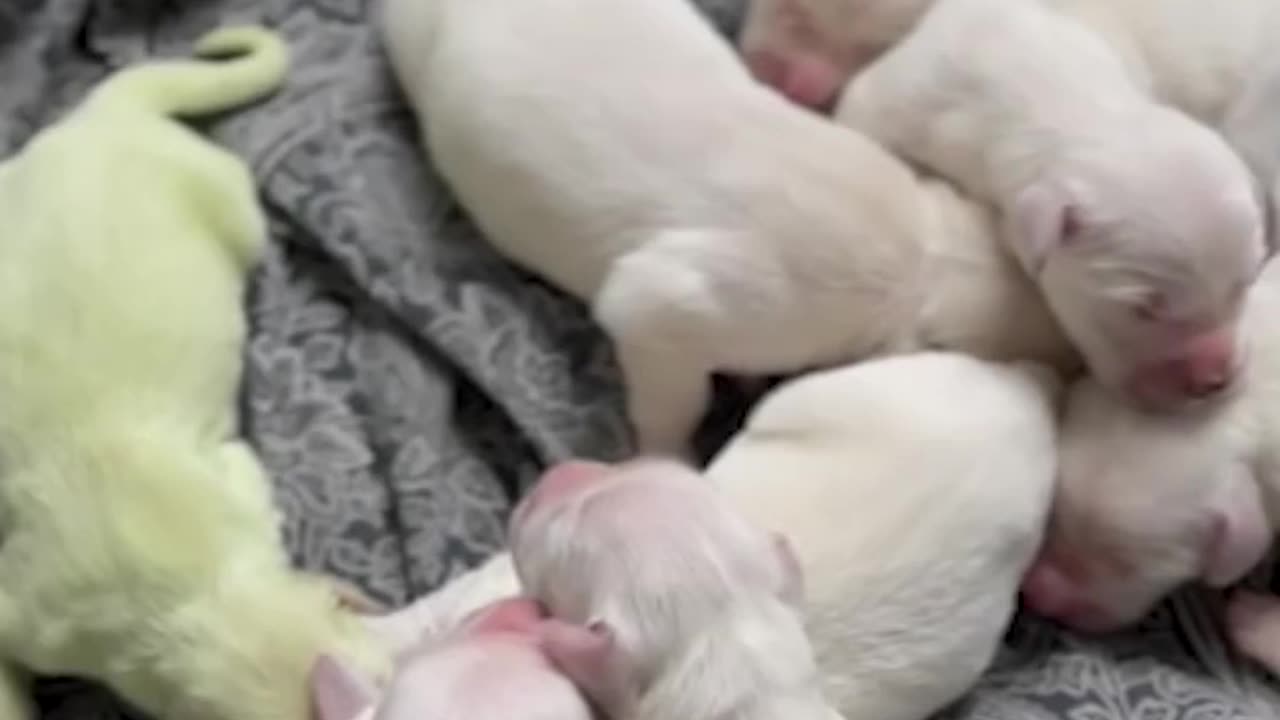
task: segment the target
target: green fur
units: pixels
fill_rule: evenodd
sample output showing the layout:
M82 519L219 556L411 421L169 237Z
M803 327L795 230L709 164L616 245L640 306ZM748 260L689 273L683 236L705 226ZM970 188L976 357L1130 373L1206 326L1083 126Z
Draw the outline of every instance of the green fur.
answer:
M171 118L228 110L272 92L284 80L288 51L278 36L257 27L215 31L199 43L200 56L238 56L224 61L159 61L123 70L102 83L82 105L0 166L0 459L0 720L21 719L17 669L95 677L161 720L303 720L308 716L307 673L318 652L336 652L377 673L384 669L385 655L356 619L338 608L330 585L289 568L265 476L252 450L237 438L234 413L246 333L242 301L248 276L262 252L266 230L251 174L240 160Z

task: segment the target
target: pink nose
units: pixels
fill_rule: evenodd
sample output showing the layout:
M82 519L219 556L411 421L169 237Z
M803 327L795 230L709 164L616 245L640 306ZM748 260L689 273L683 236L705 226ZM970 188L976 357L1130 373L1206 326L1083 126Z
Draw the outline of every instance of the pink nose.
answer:
M1218 394L1230 386L1235 378L1237 367L1234 338L1230 332L1219 331L1194 337L1180 346L1178 354L1139 370L1135 382L1140 392L1154 399L1205 398Z
M776 89L794 103L812 109L824 109L833 104L839 92L843 78L838 68L832 63L813 53L780 53L768 50L751 50L745 56L745 62L752 73L759 81Z
M1088 600L1067 576L1050 563L1042 560L1034 565L1024 578L1021 591L1025 603L1031 610L1044 617L1084 631L1104 629L1110 625L1109 617L1100 607Z
M1235 349L1232 334L1225 332L1214 332L1195 337L1186 343L1178 356L1167 361L1161 371L1169 373L1173 382L1186 396L1196 398L1206 397L1219 393L1231 384L1235 371Z

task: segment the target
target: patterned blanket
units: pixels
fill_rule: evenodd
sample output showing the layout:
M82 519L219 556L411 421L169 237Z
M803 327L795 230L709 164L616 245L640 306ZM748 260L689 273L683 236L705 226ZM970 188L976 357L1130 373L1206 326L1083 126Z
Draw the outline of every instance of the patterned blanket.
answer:
M397 605L438 586L499 547L506 511L543 464L578 453L613 458L628 451L616 371L609 347L579 305L504 262L489 249L432 171L416 140L414 124L390 77L374 27L372 3L362 0L8 0L0 1L0 153L7 155L78 99L108 71L153 55L186 55L193 39L212 26L247 20L281 28L293 45L296 64L286 89L271 101L203 128L251 162L272 219L272 245L248 306L254 328L243 397L243 426L274 476L276 497L287 518L285 539L298 563L352 579L383 601ZM1217 627L1218 606L1213 598L1187 594L1132 633L1099 641L1076 637L1029 618L1018 621L997 666L979 688L946 716L973 720L1280 718L1280 694L1225 649ZM47 719L134 718L101 690L73 680L50 678L37 689ZM722 32L732 32L742 0L696 0ZM740 414L742 402L726 394L706 433L712 445Z

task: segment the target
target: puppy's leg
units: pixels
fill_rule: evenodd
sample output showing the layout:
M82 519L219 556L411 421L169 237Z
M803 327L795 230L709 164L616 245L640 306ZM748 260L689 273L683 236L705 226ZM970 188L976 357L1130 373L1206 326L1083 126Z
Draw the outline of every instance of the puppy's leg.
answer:
M1226 613L1226 624L1229 638L1240 653L1264 666L1272 674L1280 677L1280 598L1239 590L1229 601Z
M668 233L632 254L620 259L607 277L594 303L594 317L612 338L626 386L628 410L640 453L689 456L692 436L709 402L712 371L716 369L711 361L708 332L721 312L707 278L692 264L681 246L700 242L703 233L694 231Z
M202 194L200 207L206 214L210 225L218 230L220 237L225 238L227 247L247 269L259 260L266 246L268 231L265 215L258 198L255 179L250 169L237 157L221 148L203 146L193 149L192 159L197 163L202 178L198 188Z

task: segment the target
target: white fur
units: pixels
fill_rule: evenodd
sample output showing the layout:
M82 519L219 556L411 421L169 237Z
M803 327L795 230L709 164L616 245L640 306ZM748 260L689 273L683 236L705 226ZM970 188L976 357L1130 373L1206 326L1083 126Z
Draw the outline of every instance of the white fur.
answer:
M1018 583L1039 544L1050 499L1055 464L1053 405L1058 383L1042 370L989 364L961 355L930 353L868 362L791 381L762 401L745 428L712 463L706 473L752 521L788 536L804 573L808 632L816 648L829 699L851 720L920 720L967 691L987 667L1012 616Z
M1264 255L1262 219L1248 170L1217 134L1180 113L1150 101L1113 50L1082 25L1027 0L948 0L927 13L911 34L851 82L836 113L896 151L958 183L974 196L997 204L1007 219L1006 241L1044 293L1052 310L1102 383L1146 406L1170 408L1220 391L1236 374L1235 326L1245 290L1258 271ZM1209 372L1165 371L1182 367L1210 340L1228 360Z
M408 627L408 650L398 658L394 674L384 688L377 689L340 660L325 656L318 661L310 674L316 720L409 720L466 718L470 720L592 720L590 707L568 678L558 672L539 648L536 629L540 620L525 599L511 598L494 602L447 628L425 633ZM407 638L393 635L389 640L403 644ZM377 629L391 631L391 625L382 624Z
M1040 0L1044 4L1098 32L1120 56L1132 80L1146 92L1212 126L1220 128L1231 146L1243 155L1268 193L1274 190L1280 165L1280 134L1273 132L1280 119L1280 63L1275 60L1270 46L1280 29L1280 5L1270 0L1237 0L1210 6L1201 0ZM887 49L902 39L937 0L752 0L738 43L754 75L804 104L830 103L846 81ZM821 88L817 95L799 96L787 85L806 72L812 79L806 89Z
M628 407L642 450L681 451L705 406L710 373L767 374L837 363L878 353L911 350L953 337L968 352L1059 361L1071 356L1035 294L987 244L977 248L951 246L949 219L958 215L986 243L990 218L963 202L940 205L905 164L864 138L795 108L753 81L726 41L716 36L689 3L597 0L388 0L384 25L393 64L419 119L430 157L487 236L502 253L592 304L595 316L615 342L628 390ZM957 272L944 283L954 295L930 292L938 272ZM966 303L975 297L999 311L979 316Z
M818 690L817 667L796 606L801 584L786 546L743 520L695 471L672 462L637 461L612 468L566 470L585 480L569 490L534 489L512 516L511 545L515 566L527 593L563 623L546 638L545 651L615 720L718 720L725 717L741 720L833 720L837 718ZM551 486L567 466L551 469L542 484Z
M1280 339L1273 326L1280 309L1280 263L1272 261L1251 294L1246 326L1254 338L1250 369L1236 393L1209 408L1168 417L1136 413L1085 381L1073 389L1063 421L1060 475L1052 530L1042 558L1028 578L1027 595L1032 606L1084 630L1109 630L1138 620L1162 597L1184 583L1200 580L1222 587L1243 576L1265 554L1280 514ZM1280 672L1279 645L1263 660Z
M1270 44L1280 26L1280 7L1270 0L1240 0L1209 6L1201 0L1039 0L1040 5L1051 8L1099 32L1120 55L1134 80L1160 100L1177 107L1210 124L1217 126L1259 69L1269 65ZM809 57L826 65L831 75L845 81L884 51L901 40L935 4L936 0L751 0L738 43L748 61L768 53L786 62L798 63Z

